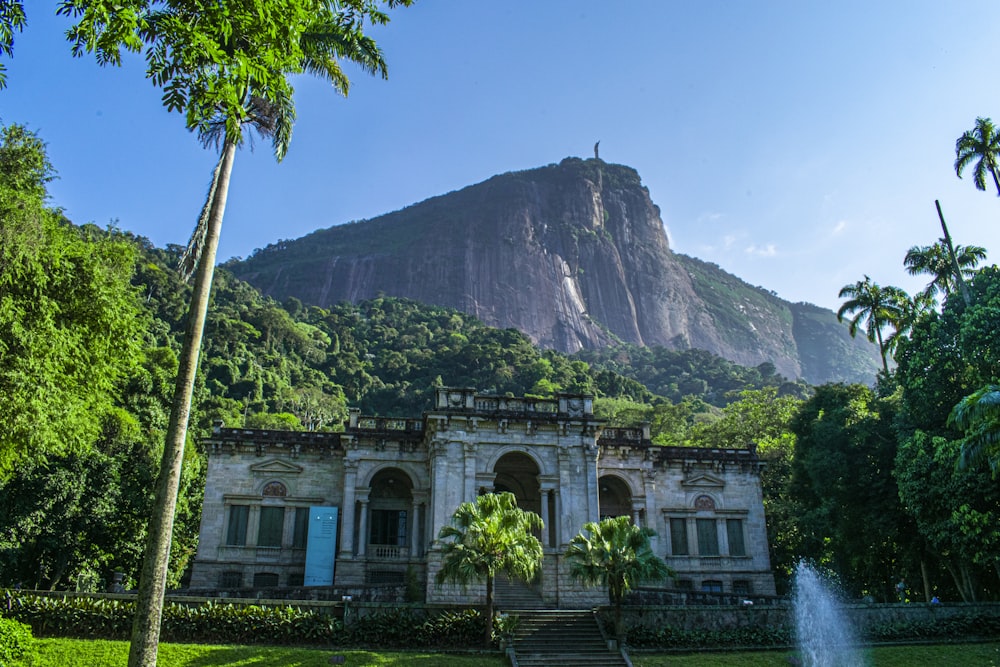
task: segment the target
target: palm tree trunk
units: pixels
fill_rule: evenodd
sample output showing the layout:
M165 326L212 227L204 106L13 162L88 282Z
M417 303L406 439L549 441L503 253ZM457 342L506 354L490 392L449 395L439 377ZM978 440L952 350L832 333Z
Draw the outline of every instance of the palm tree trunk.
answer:
M493 625L494 597L494 575L488 575L486 581L486 615L485 624L486 628L485 635L485 646L488 647L492 644Z
M991 168L990 171L994 181L996 189L997 187L998 196L1000 196L1000 178L998 178L998 174L996 168Z
M970 294L955 253L952 241L945 222L939 201L935 199L935 204L942 227L946 244L952 264L953 270L966 306L969 306L971 302ZM1000 186L998 186L998 194L1000 194Z
M222 150L218 180L203 249L195 277L193 292L189 306L187 329L180 357L170 421L155 490L153 511L150 518L132 630L128 667L155 667L174 519L193 390L209 300L216 256L236 146L228 140Z
M881 328L878 327L878 323L876 321L876 335L885 374L888 378L889 372L887 361L886 346L885 346L881 332Z

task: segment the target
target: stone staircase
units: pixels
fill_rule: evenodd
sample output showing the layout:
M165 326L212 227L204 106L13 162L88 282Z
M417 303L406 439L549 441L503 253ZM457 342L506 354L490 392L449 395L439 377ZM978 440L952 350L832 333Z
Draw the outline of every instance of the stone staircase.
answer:
M591 611L554 611L526 611L516 612L520 621L512 642L514 667L562 666L569 667L632 667L618 649L611 650L601 632L595 617Z
M494 579L494 589L495 609L505 612L515 610L538 610L547 608L544 601L536 589L518 580L512 580L501 574Z

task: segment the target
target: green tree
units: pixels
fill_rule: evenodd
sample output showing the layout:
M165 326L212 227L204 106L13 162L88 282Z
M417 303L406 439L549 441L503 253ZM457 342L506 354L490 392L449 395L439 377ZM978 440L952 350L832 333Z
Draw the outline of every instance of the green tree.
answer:
M329 80L337 91L346 94L349 84L338 59L351 60L367 72L387 74L382 54L364 30L367 23L385 23L389 20L377 0L259 0L193 3L182 0L130 0L112 4L96 0L65 0L58 11L77 19L69 34L75 55L93 51L101 64L120 64L122 50L138 52L145 48L148 78L164 91L163 101L168 110L183 112L187 125L206 145L216 144L221 152L200 218L183 260L182 269L194 275L194 288L169 427L138 597L129 660L130 667L155 665L173 519L197 367L208 306L215 261L235 153L244 140L247 127L270 139L280 161L287 151L295 116L291 76L305 72ZM409 0L386 0L388 6L411 4Z
M927 588L927 600L934 588L947 590L947 579L951 580L955 592L963 601L972 602L997 593L994 576L1000 563L1000 534L995 530L1000 517L1000 489L984 468L963 468L958 464L962 455L962 440L932 435L918 429L901 440L894 470L902 505L914 521L928 553L942 566L943 572L930 568L931 581Z
M988 385L965 397L954 407L949 417L949 422L965 432L960 462L963 467L969 467L983 462L987 463L995 479L1000 473L1000 385Z
M839 292L839 298L848 298L837 312L838 320L843 321L845 315L854 314L849 321L849 334L854 337L863 320L867 339L878 344L885 374L889 372L887 358L888 349L883 337L883 330L899 321L902 312L900 304L907 296L901 289L892 286L882 287L865 275L863 281L858 281L853 285L846 285Z
M974 184L977 189L985 191L987 175L991 177L1000 197L1000 176L998 176L998 159L1000 159L1000 133L989 118L978 117L973 129L965 132L956 142L956 159L954 165L957 176L961 178L963 172L968 165L975 163L973 169Z
M585 524L583 531L572 539L565 554L571 576L589 586L607 586L610 604L614 607L616 635L622 640L626 639L622 618L622 604L627 593L642 582L657 582L673 575L671 569L653 553L649 539L655 531L634 525L629 516L619 516Z
M435 577L437 585L451 582L466 586L472 583L486 582L485 614L486 624L485 645L490 645L492 638L494 607L494 583L496 575L501 574L527 581L532 580L541 564L543 553L541 543L532 533L543 529L543 523L539 515L519 509L513 493L483 494L473 502L462 503L454 513L451 524L441 528L437 537L441 542L442 565Z
M957 288L959 279L956 275L948 249L942 240L930 246L913 246L908 250L904 259L904 266L910 275L928 275L933 278L922 293L934 298L938 294L945 296L949 295ZM969 279L974 275L976 267L986 258L986 249L979 246L965 246L957 245L954 249L957 262L960 268L962 279Z
M912 539L912 521L901 508L898 489L892 475L897 446L894 424L897 409L895 397L880 398L866 386L834 384L817 387L814 396L804 402L790 425L796 437L788 493L796 508L794 521L798 553L836 571L851 594L859 597L868 594L885 600L892 599L892 581L904 570L917 570L919 549Z
M0 128L0 398L0 479L8 476L21 461L84 451L98 438L103 418L114 406L125 378L138 366L145 322L130 281L136 252L131 244L93 227L77 228L45 206L46 186L54 174L40 139L19 125Z
M12 56L13 51L14 35L15 31L22 31L26 23L26 19L22 0L0 0L0 55ZM0 62L0 90L6 86L6 67Z

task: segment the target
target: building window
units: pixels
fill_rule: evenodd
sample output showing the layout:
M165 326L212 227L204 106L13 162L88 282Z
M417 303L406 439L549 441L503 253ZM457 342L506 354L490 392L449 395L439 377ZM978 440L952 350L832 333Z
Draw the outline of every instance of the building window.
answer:
M293 538L292 548L305 548L307 544L309 517L309 507L297 507L295 510Z
M288 575L287 582L288 587L300 587L304 585L304 572L293 572Z
M732 585L734 594L742 596L750 596L752 591L750 582L747 580L734 580Z
M699 556L719 556L719 551L718 536L715 519L697 519L698 550Z
M284 507L262 507L260 512L259 529L258 533L257 546L262 547L281 547L284 518Z
M377 545L406 546L407 530L407 510L371 510L371 522L369 543Z
M256 588L273 588L279 586L279 575L275 573L260 572L262 573L255 573L253 587Z
M670 518L670 525L671 553L676 556L685 555L689 554L686 519L680 518Z
M229 517L226 538L226 546L245 546L249 511L249 506L243 505L232 505L229 509Z
M701 589L703 592L718 593L722 593L722 582L715 580L703 580Z
M220 582L220 588L227 589L238 588L242 588L242 573L238 571L225 571L221 573Z
M693 581L689 579L678 579L675 585L677 589L684 590L693 590Z
M743 528L743 523L741 519L727 519L726 523L729 548L729 556L746 556L746 552Z

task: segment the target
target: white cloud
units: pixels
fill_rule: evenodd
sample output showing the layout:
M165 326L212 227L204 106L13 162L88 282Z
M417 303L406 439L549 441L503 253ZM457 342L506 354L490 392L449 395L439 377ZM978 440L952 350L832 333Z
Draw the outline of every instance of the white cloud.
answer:
M761 246L754 244L752 244L745 249L746 254L755 255L761 257L773 257L777 255L777 251L774 244L768 244Z
M841 234L848 226L848 222L845 220L841 220L836 223L831 231L831 236L837 236Z

